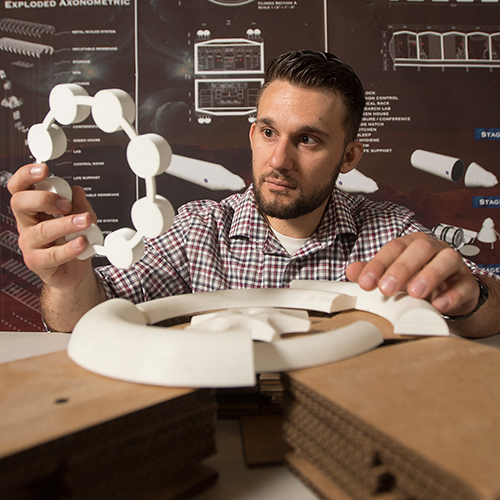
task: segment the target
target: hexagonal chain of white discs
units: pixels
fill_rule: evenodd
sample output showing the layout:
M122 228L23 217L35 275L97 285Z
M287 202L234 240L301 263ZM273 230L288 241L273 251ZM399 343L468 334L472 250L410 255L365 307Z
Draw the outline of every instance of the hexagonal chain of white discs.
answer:
M75 84L61 84L53 88L49 96L50 109L42 123L33 125L28 132L28 147L39 164L59 157L67 150L67 139L63 130L55 122L65 125L78 123L84 120L91 114L96 125L105 133L113 133L123 129L130 139L126 152L127 160L132 171L145 181L146 196L136 201L131 208L132 221L136 230L122 228L111 233L104 239L98 226L94 224L86 230L69 235L67 241L81 235L85 236L89 243L87 250L78 258L85 259L97 253L105 255L112 264L118 267L127 267L138 261L142 257L144 250L143 237L157 237L171 226L175 213L171 203L165 198L156 194L156 185L155 176L164 173L171 161L172 153L169 143L161 136L153 133L138 135L132 124L135 116L135 104L130 95L121 89L105 89L90 97L85 89ZM67 182L57 177L51 177L37 185L35 189L44 189L54 192L71 200L72 196L71 188Z

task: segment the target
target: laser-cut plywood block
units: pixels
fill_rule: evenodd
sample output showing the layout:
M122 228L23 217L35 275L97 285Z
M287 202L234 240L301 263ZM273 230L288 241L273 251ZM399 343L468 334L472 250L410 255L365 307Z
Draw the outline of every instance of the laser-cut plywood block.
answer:
M498 349L455 337L442 338L436 337L391 345L339 363L288 373L283 377L285 393L284 437L297 454L291 457L291 468L317 492L327 491L331 496L320 494L321 498L391 499L494 500L500 498L500 462L497 455L500 445L500 389L496 382L500 377L500 353ZM336 497L336 488L328 488L329 481L346 494ZM296 457L305 460L306 464L297 462Z
M216 402L212 391L197 391L181 388L151 387L112 380L86 371L69 360L64 351L0 364L0 495L2 499L42 499L70 498L74 500L105 499L160 499L171 500L185 498L213 483L217 475L214 470L205 470L199 463L216 452L214 420L216 412Z

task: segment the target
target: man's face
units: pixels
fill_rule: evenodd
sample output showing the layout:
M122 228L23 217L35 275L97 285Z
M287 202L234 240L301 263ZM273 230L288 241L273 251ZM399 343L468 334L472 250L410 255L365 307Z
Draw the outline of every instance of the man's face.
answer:
M345 135L342 125L342 118L344 109L341 99L332 91L297 87L285 81L276 80L265 89L259 102L257 120L251 127L250 135L253 157L252 173L256 200L258 208L264 215L279 219L294 219L317 210L323 210L333 189L338 174L343 166L345 151Z

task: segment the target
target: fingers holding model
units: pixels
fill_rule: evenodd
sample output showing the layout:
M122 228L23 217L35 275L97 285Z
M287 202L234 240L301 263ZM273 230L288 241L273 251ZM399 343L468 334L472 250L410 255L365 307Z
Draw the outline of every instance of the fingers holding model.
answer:
M45 180L48 175L48 167L43 164L30 164L22 167L13 175L8 184L9 191L12 195L11 206L18 225L19 238L18 242L27 266L47 284L54 287L66 287L74 286L82 280L84 275L92 270L90 260L85 261L75 260L87 248L87 240L82 236L66 242L65 237L71 234L88 228L96 217L81 187L76 186L72 188L72 201L54 192L33 189L35 184Z
M401 291L405 291L412 297L429 300L436 309L443 314L455 316L466 314L474 309L478 301L480 289L477 281L458 252L444 242L436 240L424 233L413 233L391 241L384 246L370 262L355 262L348 267L346 274L349 280L356 282L365 290L371 290L378 287L385 296L392 296Z

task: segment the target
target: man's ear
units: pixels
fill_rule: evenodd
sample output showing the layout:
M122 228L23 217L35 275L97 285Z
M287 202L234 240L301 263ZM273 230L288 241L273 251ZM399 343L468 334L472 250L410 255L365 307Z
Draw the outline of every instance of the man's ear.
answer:
M363 144L358 141L351 141L347 146L345 150L343 162L339 172L343 173L347 173L354 169L360 161L363 154Z
M250 143L251 147L253 147L253 139L255 131L256 124L254 123L252 123L249 131L249 135Z

